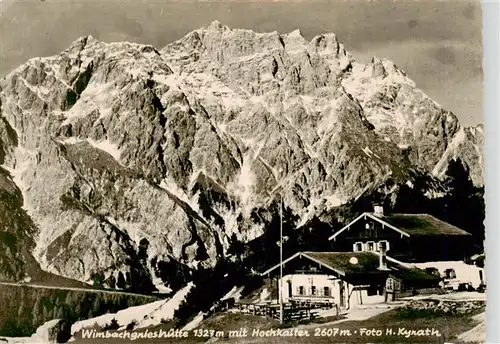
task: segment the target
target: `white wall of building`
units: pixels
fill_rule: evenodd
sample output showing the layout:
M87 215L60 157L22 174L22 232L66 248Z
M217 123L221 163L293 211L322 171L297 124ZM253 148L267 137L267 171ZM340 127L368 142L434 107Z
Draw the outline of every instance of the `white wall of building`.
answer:
M372 295L368 296L368 291L365 289L361 290L355 290L352 295L351 298L351 307L354 307L358 305L363 305L376 304L385 302L385 296L383 295Z
M283 298L285 302L291 297L322 297L329 298L325 296L324 289L325 287L329 288L329 295L332 298L338 299L339 293L339 286L335 279L335 277L323 274L294 274L290 275L283 276ZM291 282L291 287L292 295L289 294L289 290L288 283ZM301 286L304 294L300 296L299 290ZM312 294L312 288L315 287L315 295Z
M324 274L291 274L283 277L283 302L289 302L291 297L296 300L304 299L327 300L336 304L340 305L340 295L341 283L344 288L343 294L344 298L344 306L352 308L359 305L363 305L379 303L385 302L385 295L372 295L368 296L368 292L366 288L360 289L352 285L333 276ZM329 296L325 296L324 291L325 286L329 288ZM290 281L292 294L290 296L288 284ZM299 294L299 287L303 287L303 295ZM312 287L315 286L315 295L312 295Z
M470 283L474 288L478 288L481 282L481 273L483 277L483 282L485 282L485 273L484 269L476 266L467 264L461 261L445 261L441 262L431 262L419 263L413 264L418 268L422 269L429 268L436 268L444 278L447 269L454 269L456 277L455 281L459 283Z

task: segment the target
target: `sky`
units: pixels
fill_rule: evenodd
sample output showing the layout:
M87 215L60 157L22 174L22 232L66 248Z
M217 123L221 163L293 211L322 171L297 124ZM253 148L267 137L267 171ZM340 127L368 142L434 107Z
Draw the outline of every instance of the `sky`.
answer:
M127 41L155 45L158 49L182 37L187 33L217 20L233 28L246 28L261 32L276 31L286 33L299 28L307 40L320 33L333 32L357 60L368 61L373 56L388 58L409 75L422 90L446 109L452 111L464 125L474 125L482 122L483 89L481 20L482 16L480 3L476 1L452 0L445 1L423 0L418 1L402 0L289 1L281 0L265 1L231 0L208 1L126 0L0 0L0 77L32 57L53 55L63 50L79 37L89 34L103 41Z

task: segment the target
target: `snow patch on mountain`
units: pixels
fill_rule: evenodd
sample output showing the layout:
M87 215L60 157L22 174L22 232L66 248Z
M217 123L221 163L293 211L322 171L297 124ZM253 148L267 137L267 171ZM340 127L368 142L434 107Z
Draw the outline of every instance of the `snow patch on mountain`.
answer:
M310 204L309 205L303 212L300 216L300 219L296 225L298 226L296 227L301 227L314 217L314 215L318 213L318 209L324 204L324 200L319 198L314 198L310 200Z
M332 208L337 207L345 203L347 201L343 198L336 194L334 194L326 197L326 201L327 209L331 209Z
M12 178L12 179L20 191L23 198L23 209L27 211L33 210L33 207L30 203L30 198L27 192L31 186L25 182L26 175L31 174L32 169L37 163L37 157L40 155L35 151L29 150L22 146L17 146L14 151L14 156L10 159L6 159L5 163L1 167L8 171Z
M200 210L196 195L189 197L185 191L181 188L169 177L166 177L160 182L159 187L167 191L175 196L190 206L191 209L198 213L200 212Z
M190 291L194 286L194 284L190 282L187 286L178 291L173 297L166 302L162 304L151 312L142 317L138 324L135 328L143 328L160 324L162 320L169 320L173 319L175 310L177 310L182 302L184 301Z
M96 141L89 138L87 138L87 142L88 142L94 147L101 150L106 152L112 156L117 162L120 162L121 151L119 150L117 145L109 141L108 139L100 141Z
M190 290L194 287L194 283L190 283L177 292L169 299L156 301L148 304L137 306L127 308L116 313L108 313L97 317L79 321L73 324L71 328L71 334L73 335L83 329L92 327L96 325L103 327L110 323L114 318L118 323L123 331L128 324L134 321L138 322L136 328L142 328L161 324L162 319L167 321L172 319L175 311L185 299Z
M155 73L152 78L155 82L171 87L178 90L181 90L182 81L178 75L174 74L161 74Z
M0 342L4 342L4 341L8 344L46 344L57 343L51 332L54 327L58 325L61 321L61 319L55 319L46 322L37 328L35 332L29 337L0 337Z
M256 177L252 170L252 163L254 158L251 154L243 157L243 162L238 179L237 184L240 191L238 196L239 196L242 204L251 204L250 200L253 195L255 191L254 189L256 184ZM244 208L246 214L250 214L249 213L252 209Z
M435 199L440 198L445 196L447 194L444 192L442 192L434 190L428 190L424 193L424 197L425 196L430 199Z
M168 294L172 292L172 289L168 287L165 286L165 282L152 271L152 269L150 269L152 278L152 282L154 286L158 291L154 293Z
M456 159L458 153L459 153L458 149L459 145L463 144L466 137L465 133L462 127L453 138L451 142L448 146L445 152L441 158L432 171L432 174L441 179L446 172L447 164L451 159Z
M386 59L381 59L374 57L369 65L357 62L352 62L352 72L342 80L342 84L348 92L357 98L364 99L370 99L377 93L379 88L384 85L397 84L406 84L414 87L415 85L402 71L396 68L392 62Z
M199 312L189 323L182 328L183 331L189 331L195 328L201 324L204 319L204 315L203 312Z
M121 152L117 144L112 143L109 139L102 140L98 141L88 138L83 139L75 137L70 137L57 141L63 144L69 144L73 145L78 144L84 142L89 144L93 147L107 153L113 157L115 161L119 163L120 161Z
M234 298L235 301L237 301L241 298L241 294L244 288L245 287L239 287L235 286L221 298L221 301L224 301L229 299Z
M90 114L94 111L98 111L100 115L100 119L104 118L112 114L112 103L109 99L116 99L119 95L119 90L111 83L105 83L91 82L83 91L80 95L78 100L73 107L62 113L66 118L61 124L61 126L71 124Z

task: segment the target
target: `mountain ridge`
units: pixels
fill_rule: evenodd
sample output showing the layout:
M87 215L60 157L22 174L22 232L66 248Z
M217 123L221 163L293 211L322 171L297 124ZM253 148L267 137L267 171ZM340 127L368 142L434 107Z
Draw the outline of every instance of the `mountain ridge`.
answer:
M31 59L0 80L0 164L10 172L5 178L21 191L23 202L15 206L28 213L37 230L27 236L36 243L32 254L43 270L90 283L103 274L108 285L124 276L129 288L148 281L148 288L168 289L171 283L158 265L180 263L191 269L212 266L225 256L233 234L244 243L260 236L274 215L267 207L280 193L286 206L299 216L298 227L313 217L389 184L387 194L420 176L429 179L428 191L442 192L440 184L449 161L459 158L464 162L476 184L482 185L482 130L462 128L456 117L419 91L405 73L388 60L374 58L370 64L357 63L333 34L318 35L307 43L298 30L284 35L233 29L215 22L158 50L151 46L125 42L103 43L90 36L79 38L64 52L51 57Z

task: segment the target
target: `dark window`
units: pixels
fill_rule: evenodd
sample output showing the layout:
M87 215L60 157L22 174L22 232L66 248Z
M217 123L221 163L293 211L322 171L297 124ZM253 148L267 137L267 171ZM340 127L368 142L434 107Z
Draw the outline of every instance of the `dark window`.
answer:
M377 289L378 289L376 285L370 285L370 286L367 291L367 295L369 296L373 296L377 295Z
M327 285L325 288L324 286L324 296L328 296L332 295L330 293L330 289Z
M374 251L374 242L368 242L367 245L367 250L370 251Z
M454 279L456 278L456 274L454 269L449 269L445 270L445 278L448 279Z
M379 241L378 244L379 251L382 250L383 250L387 251L389 248L389 246L386 240L381 240L383 241Z
M299 286L298 289L298 294L300 295L304 295L304 286Z
M370 222L369 225L369 237L372 238L375 236L375 226L374 222Z
M316 295L316 286L311 286L311 295Z
M373 222L366 222L365 226L365 230L362 232L361 237L364 238L369 238L373 237L374 233L374 227L375 227Z
M359 252L362 251L362 244L361 242L357 242L356 244L355 242L355 251Z
M397 291L399 291L401 288L400 282L399 281L395 281L394 284L394 289Z

